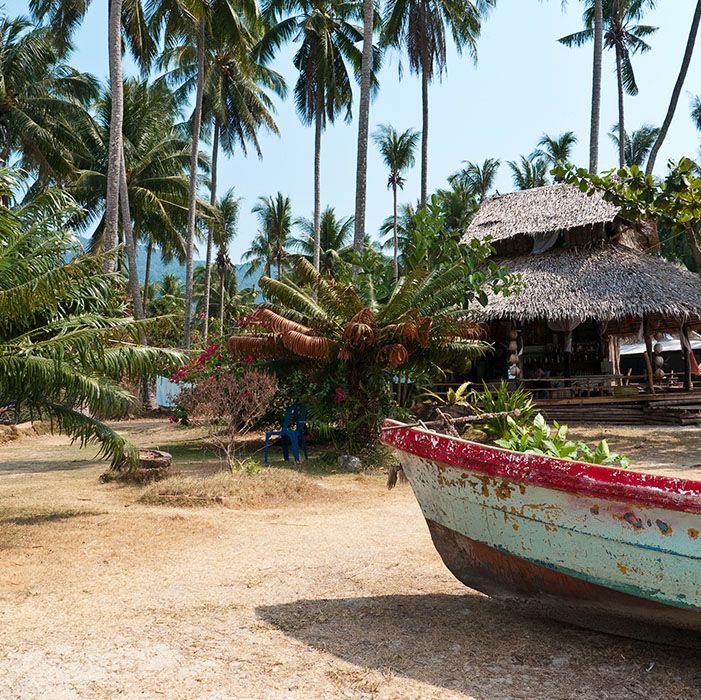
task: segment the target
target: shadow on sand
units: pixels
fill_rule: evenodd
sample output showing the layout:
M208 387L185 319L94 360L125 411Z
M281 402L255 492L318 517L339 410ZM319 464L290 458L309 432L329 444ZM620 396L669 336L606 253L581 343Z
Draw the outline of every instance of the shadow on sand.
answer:
M479 595L426 595L395 595L325 600L301 600L291 603L256 608L257 616L295 639L358 666L417 680L452 692L465 693L484 700L495 698L636 698L701 697L701 655L681 649L652 645L591 632L528 615Z

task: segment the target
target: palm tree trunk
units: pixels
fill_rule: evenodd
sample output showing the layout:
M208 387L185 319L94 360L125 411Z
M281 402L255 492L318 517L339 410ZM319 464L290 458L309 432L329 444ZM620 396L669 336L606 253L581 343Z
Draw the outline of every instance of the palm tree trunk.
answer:
M209 331L209 312L211 288L211 264L213 241L213 226L211 222L208 227L207 244L205 268L204 309L205 313L203 335L206 343ZM218 118L215 118L211 162L211 177L210 204L213 208L216 204L217 180L217 173L219 142L219 134L220 126Z
M594 43L591 115L589 171L595 175L598 171L601 93L603 41L603 0L595 0Z
M618 92L618 118L619 122L618 126L619 138L619 167L625 167L625 137L624 114L624 92L622 70L622 51L620 46L616 44L616 68Z
M362 51L358 125L355 212L353 249L358 252L362 251L364 245L367 179L367 161L371 80L374 4L373 0L363 0L363 47Z
M393 232L394 254L393 265L395 282L399 279L398 257L398 224L397 201L397 185L395 181L393 184Z
M226 269L222 266L219 270L220 275L219 288L219 312L220 332L223 336L224 332L224 320L225 312L224 308L225 296L225 281Z
M122 54L121 25L123 0L110 0L108 24L108 49L111 101L110 132L109 136L106 193L104 241L104 251L110 251L116 247L118 234L120 178L123 140L123 86L121 58ZM110 271L114 269L114 258L106 258L104 264L105 270Z
M123 233L128 265L128 287L134 308L134 318L141 321L146 317L142 302L139 281L135 238L132 225L124 153L122 149L121 158L119 200ZM153 383L151 377L144 377L141 388L143 406L150 410L157 408L155 394L152 390ZM144 329L139 328L139 338L142 345L147 345L148 341Z
M686 222L684 225L685 236L693 257L694 262L698 274L701 275L701 249L698 244L692 222Z
M425 208L427 201L427 179L428 157L428 121L429 117L428 94L429 77L428 72L428 67L424 66L422 70L422 128L421 151L421 179L420 202L420 208Z
M320 268L320 226L321 206L320 183L321 143L322 124L323 114L323 104L317 95L316 113L315 118L315 141L314 164L314 239L313 265L318 272Z
M656 141L650 153L646 168L646 174L650 175L654 167L656 159L670 127L678 102L687 73L692 56L701 18L701 0L698 0L694 14L690 31L682 63L678 77L674 87L672 95L666 116Z
M205 24L204 9L199 21L197 41L197 60L198 58L196 96L192 130L192 139L190 163L187 234L186 243L186 293L184 323L184 344L185 350L190 350L192 337L193 274L193 262L196 221L197 185L199 145L205 73Z
M143 303L142 301L144 317L146 317L148 305L148 300L150 280L150 274L151 260L153 248L153 241L149 239L147 246L147 251L145 267L143 291Z
M138 320L144 319L144 313L138 274L136 247L131 218L124 156L122 152L121 160L119 199L123 234L128 266L128 288L134 308L134 317Z

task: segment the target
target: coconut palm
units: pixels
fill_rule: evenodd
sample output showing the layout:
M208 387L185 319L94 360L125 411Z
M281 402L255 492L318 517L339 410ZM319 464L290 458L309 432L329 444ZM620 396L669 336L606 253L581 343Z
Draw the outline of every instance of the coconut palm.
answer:
M412 238L416 231L416 224L415 219L418 207L410 203L404 203L399 205L397 219L397 235L399 254L399 265L401 271L405 266L404 264L406 253L410 246ZM383 250L393 250L394 244L394 230L395 218L389 215L381 224L379 230L380 237L383 241L380 247Z
M320 225L320 273L325 274L336 275L348 257L350 250L349 246L354 224L353 216L338 218L333 207L327 207L322 211ZM302 237L291 239L291 246L300 252L308 261L312 262L314 254L314 219L300 218L294 222L302 233Z
M358 126L356 172L356 192L354 222L354 238L353 247L356 252L361 252L364 246L365 234L365 219L367 184L367 157L368 147L370 102L372 94L377 85L375 78L380 68L380 54L378 48L373 46L373 39L375 31L381 29L381 18L375 8L376 0L362 0L363 26L363 44L361 58L360 85L358 112Z
M274 118L275 111L271 93L283 98L287 92L284 79L276 72L258 62L251 49L259 33L259 27L253 23L249 30L249 41L247 45L231 43L228 31L220 25L210 26L205 56L206 68L202 113L203 124L210 128L212 133L210 196L210 205L214 206L217 199L217 177L219 148L229 155L233 154L237 146L246 154L248 145L252 146L258 156L262 156L258 135L261 129L275 134L279 133ZM197 74L197 51L188 40L167 48L161 60L162 65L175 67L165 76L169 84L178 86L178 94L184 97L196 90ZM205 264L204 307L209 309L213 242L213 231L211 221L208 230ZM205 317L203 335L207 340L210 318Z
M625 133L624 155L625 165L630 166L634 165L642 167L648 155L658 136L660 129L648 124L643 124L640 128L630 133ZM611 130L608 135L618 150L619 147L619 131L617 123Z
M691 116L694 124L697 130L701 131L701 96L696 96L692 99L691 108Z
M122 216L122 225L128 222L133 226L133 235L124 235L127 244L132 239L146 241L150 266L150 253L156 244L167 258L184 258L182 232L186 223L188 182L185 171L189 162L190 144L177 127L178 107L175 97L163 83L150 84L145 80L131 78L124 82L123 123L122 131L125 145L125 175L127 195L124 199L130 203L129 216ZM78 176L70 189L88 214L80 223L85 227L97 223L90 246L94 250L104 249L105 205L112 109L110 92L105 90L96 103L95 118L84 123L77 131L80 135L80 149L76 154ZM130 290L135 311L139 308L140 283L134 261L129 260ZM149 276L144 279L144 298L148 298Z
M362 19L362 4L339 0L268 0L264 7L264 14L270 28L258 47L263 62L269 62L281 47L292 39L300 44L292 60L299 74L294 90L296 109L303 123L314 126L314 212L315 242L314 267L319 269L320 247L321 187L320 177L321 157L321 137L328 121L332 123L343 112L346 121L350 121L352 114L352 84L349 67L358 75L361 70L361 53L355 45L363 39L363 33L352 21Z
M466 165L448 178L450 184L454 187L459 186L471 192L479 204L484 200L490 190L493 189L501 162L499 159L491 158L486 158L481 164L468 161L463 161Z
M218 313L220 332L224 330L225 294L227 287L227 281L232 274L236 282L236 273L228 254L229 246L236 236L238 231L238 218L240 206L240 198L235 196L234 188L230 188L219 200L217 204L217 212L215 217L214 236L214 242L218 248L216 259L216 264L219 281L219 292Z
M446 240L452 235L458 234L458 238L462 237L462 233L466 230L472 218L479 208L479 202L473 190L455 181L449 182L450 187L445 189L439 189L436 194L442 215L443 223L446 233Z
M673 89L668 109L657 139L651 151L645 171L647 176L652 173L657 156L667 134L673 118L692 57L695 44L701 22L701 0L697 0L697 2L691 24L685 51L679 73Z
M532 153L531 158L535 159L539 158L545 161L548 166L552 168L570 162L572 150L574 146L577 142L577 138L572 131L567 131L556 137L551 137L545 133L538 142L537 147ZM555 182L561 182L561 179L555 178Z
M422 89L421 186L421 208L425 207L427 199L428 145L428 87L433 78L442 74L446 70L447 47L447 35L451 35L458 51L466 50L474 62L477 55L477 40L480 34L482 22L488 11L497 4L495 0L388 0L384 16L384 37L387 44L406 51L410 70L420 76Z
M123 108L122 71L122 34L126 37L127 46L143 70L147 70L155 54L155 40L145 17L141 0L110 0L108 14L108 46L109 76L112 95L112 112L110 122L112 130L109 143L109 150L105 215L105 246L108 251L117 245L123 144L122 133ZM66 50L70 45L70 36L82 21L92 0L30 0L29 6L32 13L39 21L46 21ZM110 268L112 257L107 257L106 266ZM129 205L125 201L124 208L128 211Z
M617 84L618 88L619 136L619 165L623 167L625 158L624 147L624 93L634 96L639 93L630 56L636 53L645 53L651 49L644 39L657 31L657 27L637 23L644 15L646 9L654 7L655 0L603 0L602 8L604 23L604 47L615 50ZM583 17L585 26L584 30L563 37L558 41L567 46L580 46L594 38L595 5L593 0L587 0Z
M512 173L512 178L515 187L520 190L524 190L543 186L548 184L548 163L540 157L528 157L521 155L518 161L507 161Z
M380 125L374 134L373 138L380 152L385 166L389 171L387 187L393 191L393 234L394 248L393 265L395 281L399 279L398 250L399 250L397 220L398 214L398 204L397 200L398 188L402 190L405 182L402 172L414 166L415 160L415 152L420 136L418 131L411 129L399 133L391 125Z
M292 224L292 212L290 199L279 192L275 196L259 197L257 202L252 209L259 222L259 230L250 247L243 255L243 259L250 262L251 273L263 266L267 276L270 276L272 265L276 266L278 278L282 276L283 264L288 256L288 250L290 243Z
M120 276L103 271L103 255L84 255L79 241L62 223L75 214L77 205L64 190L47 190L23 206L12 205L13 201L27 184L5 168L0 173L0 195L10 206L0 208L0 397L17 403L18 411L37 419L51 419L53 427L83 443L100 443L102 454L111 458L113 467L123 461L125 452L135 461L136 449L93 415L116 417L126 413L134 399L122 386L121 380L171 371L183 361L179 353L138 345L142 323L128 317L119 299Z
M97 94L97 81L92 77L74 70L61 61L54 34L46 28L34 28L26 19L2 17L0 21L0 133L0 166L8 165L13 154L17 154L22 168L35 175L43 184L50 179L65 179L72 175L74 169L72 125L85 119L87 105Z
M194 107L191 121L191 150L190 157L188 211L186 238L186 303L184 321L184 347L189 350L191 343L193 292L193 267L194 245L197 227L197 193L200 140L203 116L208 40L217 31L227 36L232 45L241 47L242 51L250 50L253 45L251 29L258 15L257 0L154 0L154 7L149 19L152 30L156 35L165 34L168 47L188 42L196 46L196 77L194 83Z

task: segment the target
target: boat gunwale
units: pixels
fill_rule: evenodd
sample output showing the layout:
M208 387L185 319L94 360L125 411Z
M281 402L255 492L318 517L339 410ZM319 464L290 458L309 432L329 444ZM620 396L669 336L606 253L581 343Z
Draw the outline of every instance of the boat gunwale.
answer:
M567 459L518 452L473 442L414 426L401 427L401 422L387 418L383 427L392 429L382 431L380 440L384 444L420 457L452 467L580 495L647 506L657 506L672 510L701 514L701 481L665 476L584 463ZM503 459L504 455L510 456L508 461Z

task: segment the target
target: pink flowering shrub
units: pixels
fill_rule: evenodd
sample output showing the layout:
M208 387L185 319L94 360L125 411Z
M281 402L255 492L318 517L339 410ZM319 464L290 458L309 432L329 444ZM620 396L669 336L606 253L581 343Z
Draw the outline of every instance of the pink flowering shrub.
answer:
M230 465L233 461L233 457L237 444L256 424L269 408L277 391L277 381L273 374L256 369L247 369L239 375L224 371L205 377L188 387L183 388L177 399L177 403L191 419L198 420L210 428L212 442L227 458Z

